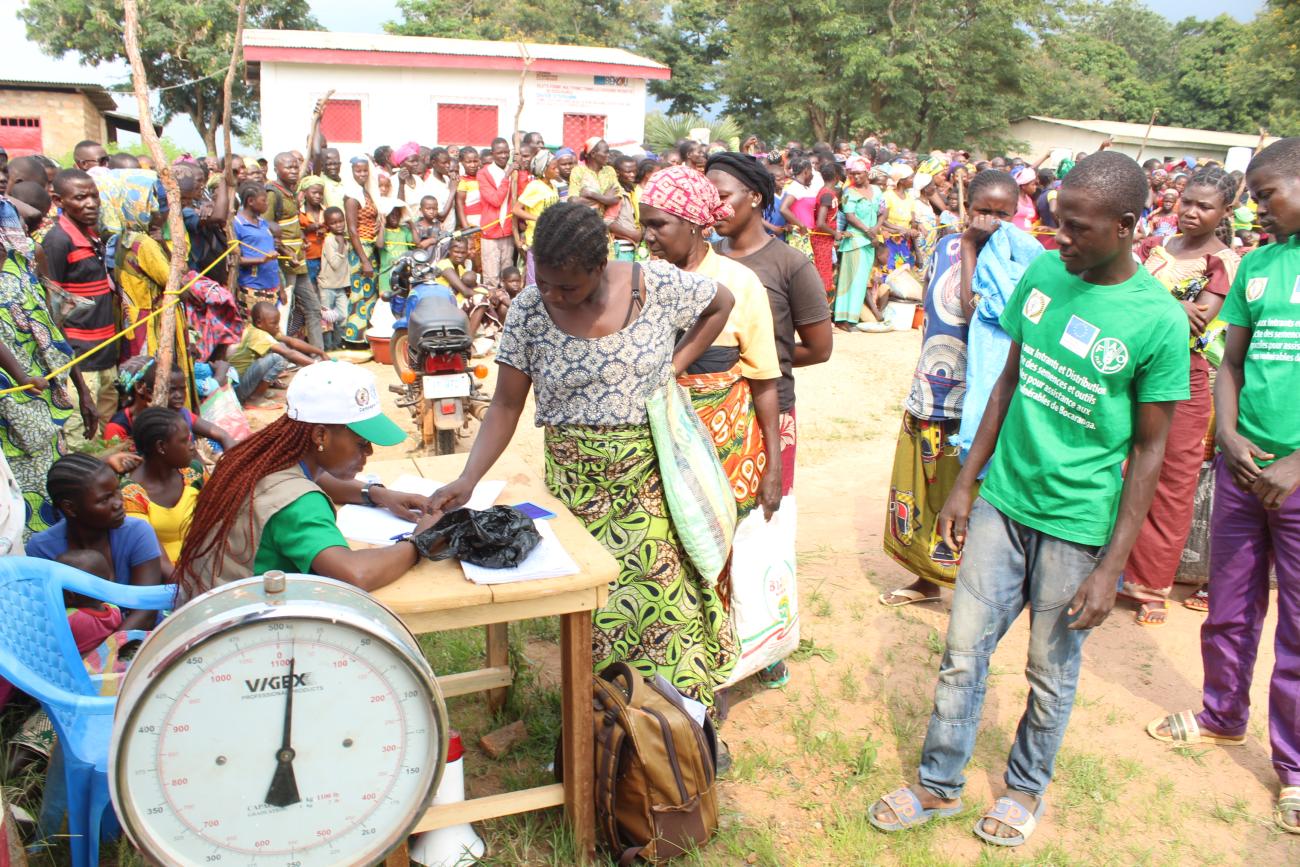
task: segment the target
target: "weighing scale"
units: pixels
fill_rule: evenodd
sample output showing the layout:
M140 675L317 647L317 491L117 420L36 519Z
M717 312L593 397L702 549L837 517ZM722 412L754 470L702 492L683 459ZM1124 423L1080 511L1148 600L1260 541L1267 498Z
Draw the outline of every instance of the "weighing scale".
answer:
M446 764L448 723L441 691L413 635L397 617L358 588L328 578L272 572L224 585L198 597L167 618L142 645L120 689L109 759L110 795L127 837L148 860L159 865L277 865L281 867L353 867L377 863L402 842L431 803Z

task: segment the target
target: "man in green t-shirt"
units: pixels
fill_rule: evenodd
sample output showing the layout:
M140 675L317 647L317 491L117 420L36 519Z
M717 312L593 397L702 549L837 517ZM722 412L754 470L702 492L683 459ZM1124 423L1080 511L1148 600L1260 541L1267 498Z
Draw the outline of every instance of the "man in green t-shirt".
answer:
M1188 320L1179 303L1132 258L1133 231L1145 202L1148 183L1140 167L1125 155L1104 151L1079 161L1062 183L1057 203L1059 253L1044 253L1026 270L1000 320L1013 343L966 461L938 518L938 532L952 549L962 551L944 655L916 786L897 789L873 806L868 819L881 830L898 831L962 809L963 770L973 753L991 654L1023 609L1030 608L1029 699L1007 762L1005 793L974 827L976 835L1005 847L1027 841L1044 810L1044 796L1073 705L1083 642L1114 606L1118 579L1153 497L1175 402L1189 398L1187 363ZM976 501L975 482L987 464L989 472Z
M1250 161L1246 178L1263 226L1276 240L1244 256L1220 316L1229 323L1227 343L1215 390L1218 447L1214 506L1210 527L1210 610L1201 632L1204 710L1198 714L1188 710L1150 722L1147 732L1160 741L1186 743L1242 744L1246 739L1252 676L1268 603L1271 565L1276 567L1278 611L1275 661L1270 685L1269 720L1273 765L1282 785L1275 820L1284 831L1300 834L1300 492L1300 274L1300 136L1276 141Z

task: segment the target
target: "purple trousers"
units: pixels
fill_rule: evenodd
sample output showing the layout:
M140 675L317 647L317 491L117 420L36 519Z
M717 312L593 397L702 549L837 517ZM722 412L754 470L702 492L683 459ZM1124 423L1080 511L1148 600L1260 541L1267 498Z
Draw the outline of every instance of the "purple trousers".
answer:
M1210 611L1200 633L1204 671L1204 709L1198 716L1198 723L1222 735L1245 734L1249 715L1251 681L1269 599L1269 566L1275 563L1278 582L1278 614L1275 638L1275 663L1270 682L1269 717L1273 764L1282 786L1300 785L1300 491L1293 493L1279 510L1265 510L1255 495L1237 488L1221 456L1216 459L1215 496L1210 529Z

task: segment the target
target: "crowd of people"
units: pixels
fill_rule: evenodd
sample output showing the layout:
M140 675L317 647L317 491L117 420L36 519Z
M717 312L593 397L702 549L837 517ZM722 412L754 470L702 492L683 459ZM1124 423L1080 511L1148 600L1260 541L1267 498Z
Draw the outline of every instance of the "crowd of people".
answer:
M1204 613L1205 709L1151 722L1151 736L1176 743L1243 743L1251 677L1274 567L1280 612L1270 717L1280 828L1300 833L1300 728L1294 687L1300 672L1300 430L1291 396L1300 383L1292 308L1300 292L1300 139L1284 139L1259 152L1243 175L1206 160L1135 160L1106 149L1064 160L976 159L962 149L917 154L883 139L771 148L751 136L737 149L686 140L663 155L617 153L595 138L576 152L529 133L485 147L386 146L348 161L318 136L309 154L176 160L189 272L170 296L167 198L149 161L82 142L67 169L37 155L8 160L1 175L0 432L7 497L0 520L3 551L50 558L125 584L177 584L178 605L229 580L274 569L323 575L375 590L419 563L418 532L464 503L510 443L531 392L545 444L547 487L619 561L620 575L593 623L596 669L624 661L646 677L659 675L722 722L729 688L746 675L778 688L791 676L782 660L749 671L731 605L752 561L794 556L777 538L744 537L759 553L705 578L668 510L647 405L666 382L680 384L711 438L742 521L769 521L791 505L798 442L794 369L828 361L840 334L922 327L922 346L894 457L884 547L916 580L879 597L888 607L929 601L952 589L950 625L917 783L884 796L868 818L887 833L958 812L993 649L1025 607L1031 608L1028 704L1008 760L1006 790L974 830L992 844L1020 845L1034 832L1073 702L1084 640L1121 596L1133 600L1139 625L1162 626L1201 487L1214 486L1207 589L1183 603ZM437 254L435 278L455 293L499 377L461 476L428 498L392 491L359 475L374 446L400 445L406 434L382 413L365 335L404 288L390 280L397 258L421 248ZM417 534L354 552L335 524L335 505L377 505L416 523ZM153 615L69 600L72 631L87 654L117 630L150 628ZM278 415L256 433L231 422L229 401ZM162 311L178 310L172 368L161 374Z

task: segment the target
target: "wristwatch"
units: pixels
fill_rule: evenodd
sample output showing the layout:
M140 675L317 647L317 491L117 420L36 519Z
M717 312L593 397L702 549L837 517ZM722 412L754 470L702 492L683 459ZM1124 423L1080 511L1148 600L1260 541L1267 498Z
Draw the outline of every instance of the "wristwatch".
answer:
M361 497L364 505L370 507L375 507L376 505L372 498L370 493L372 488L382 488L385 486L380 483L371 481L364 484L361 490Z

